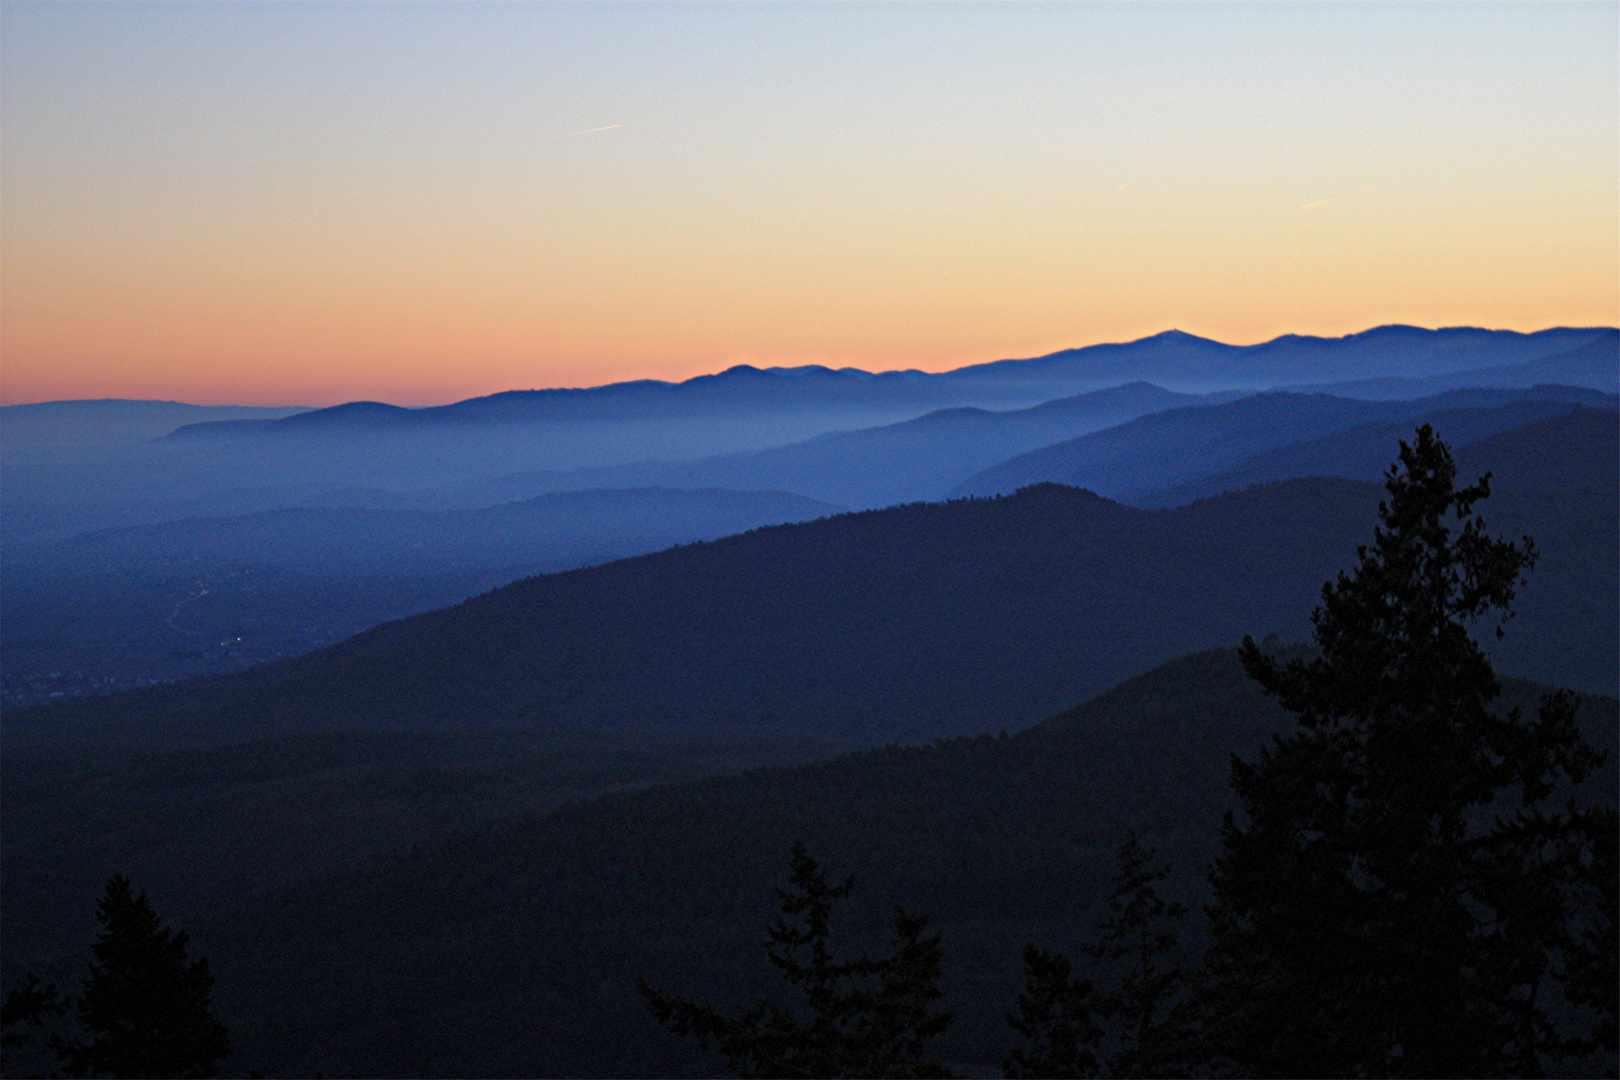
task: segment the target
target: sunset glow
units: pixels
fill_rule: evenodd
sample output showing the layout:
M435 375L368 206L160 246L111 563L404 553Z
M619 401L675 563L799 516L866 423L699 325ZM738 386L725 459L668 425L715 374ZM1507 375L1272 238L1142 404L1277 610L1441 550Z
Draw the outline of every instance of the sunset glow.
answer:
M0 240L0 401L132 396L209 403L325 405L358 397L424 405L507 389L688 376L742 363L936 369L1178 329L1243 344L1288 332L1342 334L1389 322L1519 329L1620 323L1620 138L1615 5L1224 6L74 5L7 3L3 9L3 236Z

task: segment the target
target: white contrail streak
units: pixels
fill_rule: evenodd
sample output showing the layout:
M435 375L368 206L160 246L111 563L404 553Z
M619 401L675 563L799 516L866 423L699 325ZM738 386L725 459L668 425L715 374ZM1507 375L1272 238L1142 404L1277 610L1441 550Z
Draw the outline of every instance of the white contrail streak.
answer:
M580 135L610 130L623 127L623 124L614 124L575 132L566 134L558 137L566 138Z

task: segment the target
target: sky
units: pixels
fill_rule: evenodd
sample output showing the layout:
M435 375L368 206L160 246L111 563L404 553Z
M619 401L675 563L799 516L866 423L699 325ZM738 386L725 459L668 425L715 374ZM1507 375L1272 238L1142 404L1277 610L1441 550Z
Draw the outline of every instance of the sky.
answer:
M1525 329L1620 324L1620 4L774 4L6 3L0 4L0 403L125 396L220 404L440 403L503 390L694 376L740 363L937 369L1179 329L1239 344L1292 332L1340 335L1391 322Z

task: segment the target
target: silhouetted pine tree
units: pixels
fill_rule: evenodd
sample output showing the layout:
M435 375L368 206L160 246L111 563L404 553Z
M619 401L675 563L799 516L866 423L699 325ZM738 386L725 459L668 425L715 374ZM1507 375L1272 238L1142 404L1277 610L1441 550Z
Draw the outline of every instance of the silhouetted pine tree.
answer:
M1620 1019L1620 893L1620 813L1612 806L1598 807L1576 818L1576 831L1562 839L1560 855L1577 881L1577 916L1565 923L1560 944L1560 971L1564 994L1571 1002L1595 1012L1596 1020L1591 1036L1572 1045L1574 1052L1606 1051L1609 1076L1616 1075L1616 1054L1620 1047L1616 1024Z
M1178 1076L1191 1063L1190 1004L1186 993L1189 981L1173 924L1185 916L1183 905L1160 898L1155 884L1169 875L1168 868L1153 869L1153 849L1143 847L1132 830L1119 847L1108 918L1100 927L1100 939L1082 949L1092 960L1118 973L1118 990L1095 993L1092 981L1072 979L1068 958L1028 945L1025 950L1026 985L1018 1000L1019 1014L1008 1014L1007 1021L1029 1044L1012 1052L1003 1063L1007 1077L1081 1077L1097 1075L1099 1063L1094 1051L1104 1035L1092 1015L1116 1021L1118 1047L1106 1063L1105 1076Z
M795 1078L844 1077L922 1078L951 1076L942 1064L927 1054L926 1043L949 1027L951 1014L937 1010L941 953L939 934L923 937L927 919L896 909L891 954L879 960L834 961L828 945L832 904L850 894L853 878L833 887L801 842L791 848L791 890L777 890L783 916L769 928L768 958L805 997L810 1019L764 1000L732 1018L710 1006L658 991L638 979L638 987L655 1019L679 1035L695 1037L706 1047L713 1045L740 1076Z
M1089 980L1077 980L1071 977L1071 964L1065 956L1028 944L1024 950L1026 983L1017 1000L1018 1014L1007 1014L1007 1023L1025 1039L1027 1045L1012 1050L1003 1062L1004 1075L1009 1078L1083 1078L1096 1076L1098 1062L1094 1051L1103 1033L1091 1017L1093 986Z
M1605 896L1613 927L1613 855L1591 850L1602 821L1574 805L1550 806L1556 784L1581 780L1602 758L1580 738L1569 693L1546 695L1535 719L1492 709L1499 683L1468 626L1496 614L1498 637L1536 548L1490 538L1474 506L1489 495L1489 476L1458 490L1450 451L1425 424L1388 473L1373 545L1359 549L1356 569L1327 584L1313 618L1317 656L1278 663L1246 637L1240 654L1247 672L1299 720L1297 733L1275 739L1252 764L1233 759L1232 782L1244 816L1226 815L1222 850L1213 869L1212 946L1207 958L1212 1050L1231 1067L1256 1075L1490 1076L1539 1074L1547 1060L1581 1048L1555 1034L1544 1007L1561 946L1590 940L1602 917L1574 910L1584 897Z
M7 992L0 1008L0 1075L33 1075L33 1071L19 1072L15 1063L20 1049L28 1056L33 1056L37 1051L25 1049L36 1034L46 1032L50 1019L66 1013L67 1004L61 997L53 983L42 983L36 975L29 973L23 986Z
M226 1028L209 1012L213 981L205 958L189 959L186 934L165 927L143 893L135 895L128 880L117 874L109 880L96 912L103 929L93 947L94 958L78 1004L78 1016L88 1040L63 1046L62 1059L74 1075L85 1076L196 1078L216 1076L221 1062L230 1053Z
M1100 940L1084 949L1093 960L1119 970L1119 989L1098 996L1096 1006L1099 1016L1116 1022L1120 1047L1108 1060L1108 1075L1115 1077L1174 1076L1186 1069L1189 1031L1185 993L1188 979L1174 925L1186 915L1183 906L1160 897L1155 884L1169 875L1168 868L1153 869L1154 850L1143 847L1132 830L1119 847L1108 919L1102 924Z

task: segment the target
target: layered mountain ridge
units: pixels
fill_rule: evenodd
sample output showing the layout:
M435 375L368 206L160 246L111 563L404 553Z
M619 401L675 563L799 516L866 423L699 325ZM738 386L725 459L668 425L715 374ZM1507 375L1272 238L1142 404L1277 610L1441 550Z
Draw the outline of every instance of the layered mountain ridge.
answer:
M510 391L442 406L406 409L375 402L353 402L278 420L228 420L181 426L168 437L183 440L454 425L577 421L842 408L902 411L970 404L1008 406L1144 379L1177 392L1275 388L1283 385L1391 378L1419 379L1473 372L1472 385L1505 385L1491 378L1524 378L1518 367L1570 353L1562 381L1585 385L1589 377L1605 380L1600 388L1613 392L1611 371L1620 352L1620 333L1608 328L1556 328L1528 334L1463 327L1434 330L1392 324L1338 338L1286 335L1255 346L1233 346L1173 330L1129 343L1095 345L1028 359L994 361L935 374L912 370L875 373L815 366L760 369L747 364L677 383L643 380L588 388Z
M235 676L8 714L5 732L12 741L58 739L218 741L304 731L587 727L658 730L742 729L872 741L909 741L1027 723L1172 656L1253 633L1300 637L1321 582L1335 575L1370 534L1380 487L1350 480L1300 478L1158 511L1134 509L1079 489L1046 484L998 498L906 506L774 527L591 568L524 580L452 607L379 627L331 648ZM1538 466L1489 449L1497 476L1489 520L1503 534L1535 536L1545 555L1522 599L1516 632L1497 657L1511 673L1603 692L1617 684L1620 608L1613 558L1620 512L1614 487L1516 490L1515 472ZM1613 415L1600 424L1571 423L1571 469L1611 451ZM1466 447L1459 455L1465 476L1475 468Z
M841 946L877 949L893 902L927 913L944 936L944 1003L958 1018L939 1050L959 1074L994 1075L1026 941L1077 952L1099 919L1114 846L1131 830L1172 867L1165 890L1197 912L1228 796L1227 768L1289 722L1242 673L1230 647L1246 633L1283 650L1306 635L1320 588L1369 540L1396 442L1427 421L1452 445L1463 483L1491 472L1490 532L1535 538L1540 553L1503 642L1485 642L1514 706L1558 684L1582 691L1580 722L1595 746L1613 747L1620 660L1620 421L1603 372L1615 334L1495 367L1494 386L1445 370L1506 342L1529 351L1569 340L1395 327L1342 342L1279 338L1273 357L1431 349L1399 375L1328 392L1243 388L1191 393L1193 376L1258 354L1181 334L1056 359L999 370L1039 404L871 405L711 430L705 417L525 425L425 423L415 411L362 402L304 421L310 440L195 437L99 449L6 447L9 516L20 469L123 526L6 548L6 664L62 666L98 655L71 633L114 649L120 607L158 651L242 667L250 634L303 633L304 653L230 673L3 713L5 960L71 986L106 875L127 872L209 957L238 1058L227 1069L327 1075L716 1075L718 1063L655 1027L642 1007L635 980L726 1003L771 992L759 941L790 843L803 839L835 874L857 873L858 893L840 912ZM1125 380L1075 393L1075 365L1105 369L1133 349L1180 365L1181 389ZM805 385L813 408L824 371L731 372L729 387ZM1613 758L1577 797L1614 803ZM928 502L986 474L1011 490ZM699 446L680 461L640 447ZM17 638L34 614L58 629Z
M1393 459L1397 433L1409 433L1418 423L1446 418L1436 426L1443 438L1452 438L1447 423L1460 428L1458 444L1579 406L1612 411L1616 397L1580 388L1540 387L1527 390L1463 389L1415 400L1363 401L1324 394L1266 393L1206 407L1183 406L1144 416L1109 429L1051 444L1002 462L958 484L948 493L955 497L1005 493L1033 483L1054 482L1082 486L1132 503L1153 493L1237 467L1254 456L1282 447L1310 443L1338 432L1375 424L1388 434L1383 451L1386 463ZM1333 469L1324 475L1344 475Z

